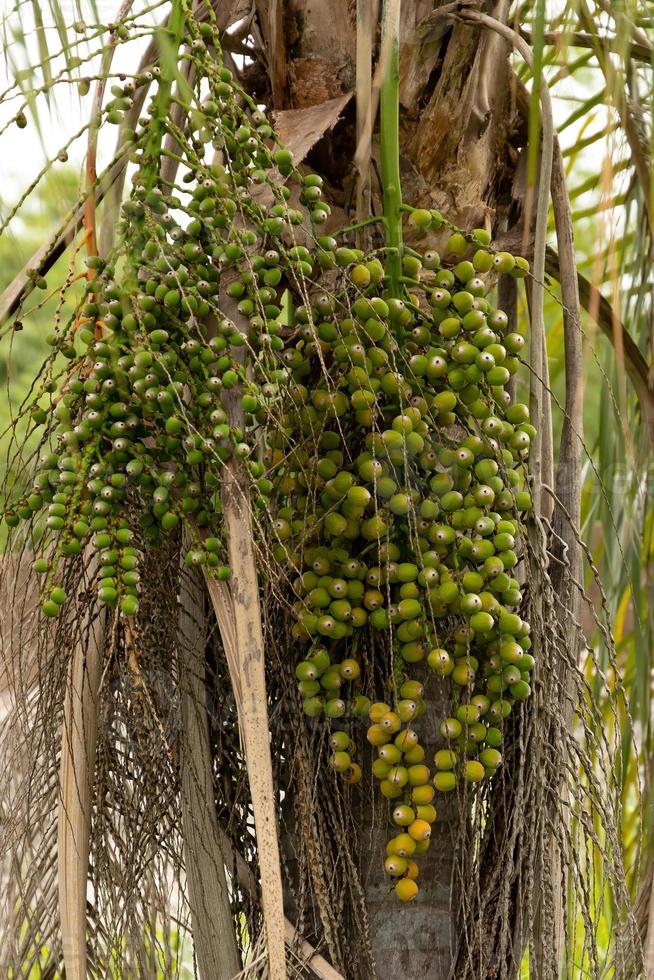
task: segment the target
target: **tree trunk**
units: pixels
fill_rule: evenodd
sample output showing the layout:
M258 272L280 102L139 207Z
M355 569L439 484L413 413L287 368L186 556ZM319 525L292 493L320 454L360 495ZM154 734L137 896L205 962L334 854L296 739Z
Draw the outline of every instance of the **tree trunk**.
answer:
M455 845L456 829L460 816L455 797L441 797L437 804L438 818L432 829L431 845L420 861L420 890L415 900L408 904L396 902L393 895L389 897L389 880L383 869L387 836L384 824L375 828L374 851L366 856L370 870L366 885L367 902L371 924L371 941L377 980L394 980L398 977L440 980L449 975L456 944L456 925L451 911L456 908L453 893L457 888ZM436 749L446 747L438 731L441 719L449 713L446 685L442 680L425 678L428 710L420 720L420 732L430 760ZM362 836L372 829L364 826Z

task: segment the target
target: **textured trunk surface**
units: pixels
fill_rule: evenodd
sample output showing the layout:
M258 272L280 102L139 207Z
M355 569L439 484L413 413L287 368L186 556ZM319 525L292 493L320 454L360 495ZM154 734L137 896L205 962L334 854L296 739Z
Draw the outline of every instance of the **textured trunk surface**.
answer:
M395 980L399 977L429 980L440 980L449 976L456 938L452 910L454 904L452 888L456 888L454 841L456 823L460 818L456 803L448 798L444 804L439 803L437 820L433 827L430 849L420 857L420 891L416 899L408 904L398 903L394 895L389 896L389 880L383 869L387 831L385 823L376 827L374 851L370 855L370 865L366 891L371 925L371 941L376 970L376 980ZM420 730L430 758L436 748L444 747L437 728L445 714L449 714L444 682L434 679L427 687L428 711L420 720ZM363 833L369 832L369 828L364 826Z

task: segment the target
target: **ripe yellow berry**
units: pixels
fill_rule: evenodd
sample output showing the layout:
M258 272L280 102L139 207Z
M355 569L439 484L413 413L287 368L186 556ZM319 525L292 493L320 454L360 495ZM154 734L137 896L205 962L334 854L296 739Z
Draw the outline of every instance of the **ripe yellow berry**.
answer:
M380 746L390 741L391 735L377 724L372 724L367 731L367 738L370 743L375 746Z
M357 661L353 659L345 659L340 665L340 675L345 680L356 680L360 675L360 667Z
M445 650L441 648L435 648L429 654L427 658L428 666L436 673L440 676L446 676L452 673L454 669L454 665L449 653Z
M436 790L440 792L448 792L453 790L456 788L457 780L455 773L451 772L437 772L433 779L433 783Z
M390 705L382 702L377 702L370 705L369 714L370 721L374 724L378 724L384 716L391 710Z
M413 748L418 744L418 736L416 732L411 729L406 729L399 733L394 740L394 744L404 753Z
M416 847L416 839L407 833L400 833L389 841L387 847L388 854L395 854L405 858L410 857L415 853Z
M412 766L422 762L425 756L425 751L423 747L419 745L417 745L404 753L404 761L407 766Z
M449 739L457 738L461 735L462 729L461 723L455 718L447 718L440 724L440 732L443 737Z
M362 264L355 265L350 272L350 278L355 286L362 289L366 288L371 283L371 276L370 272L366 266Z
M399 716L394 712L388 711L380 718L378 723L383 730L392 734L397 733L401 727L401 722Z
M431 835L431 825L426 820L420 819L416 819L408 828L408 833L417 843L428 839Z
M462 776L469 782L476 783L482 781L485 775L484 765L480 762L475 760L467 760L462 767Z
M437 817L437 812L435 807L429 803L424 805L420 805L416 807L416 815L419 820L424 820L430 824L434 823Z
M419 873L419 866L414 860L410 859L406 861L407 863L406 877L412 880L414 880L418 877Z
M479 757L480 761L485 767L495 769L502 763L502 757L500 752L493 748L486 748L481 752Z
M408 863L406 859L397 855L391 855L385 859L384 866L386 873L394 877L397 877L404 874L408 868Z
M434 788L429 785L421 785L413 788L411 794L412 802L418 806L430 804L434 798L435 792Z
M351 748L355 749L347 732L343 731L335 731L330 738L330 746L335 751L345 751L349 752Z
M418 706L416 700L404 699L398 703L397 710L398 715L401 721L406 723L416 717Z
M453 770L457 761L457 757L456 753L448 749L436 751L434 759L436 765L439 770Z
M464 660L460 660L455 666L451 675L452 681L462 687L468 686L474 682L476 673L472 666Z
M419 890L415 881L410 878L406 877L400 879L395 886L395 892L399 899L404 902L408 902L415 898Z
M336 751L331 756L329 762L331 767L338 772L345 772L351 765L351 758L348 752L344 751Z
M394 823L400 826L408 826L414 822L416 815L412 807L411 807L406 804L400 804L393 810L392 817Z
M374 760L372 767L372 772L375 777L381 780L386 779L391 767L391 765L381 758Z
M409 779L409 774L406 768L402 766L394 766L388 773L388 779L394 786L404 787L407 783Z
M406 699L419 700L422 698L424 691L424 687L420 682L412 680L404 682L400 688L400 696Z
M385 744L379 748L379 758L390 765L396 765L400 763L402 759L402 752L393 744Z
M411 786L420 786L428 783L430 778L430 772L428 766L421 764L413 765L408 768L408 781Z

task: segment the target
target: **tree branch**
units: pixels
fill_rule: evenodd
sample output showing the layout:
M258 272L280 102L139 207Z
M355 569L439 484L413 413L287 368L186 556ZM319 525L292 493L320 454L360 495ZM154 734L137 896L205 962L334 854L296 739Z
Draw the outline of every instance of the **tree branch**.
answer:
M598 44L612 52L624 52L624 41L612 35L595 35L583 32L556 32L550 31L543 34L544 43L558 48L571 47L578 47L588 49L594 49ZM634 41L629 46L629 56L643 63L650 64L652 55L651 48ZM520 29L520 36L530 45L534 44L531 32Z

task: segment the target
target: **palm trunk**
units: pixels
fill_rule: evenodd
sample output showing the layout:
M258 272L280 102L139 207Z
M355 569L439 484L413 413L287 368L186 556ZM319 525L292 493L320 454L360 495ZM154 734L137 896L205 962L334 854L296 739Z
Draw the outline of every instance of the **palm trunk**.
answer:
M402 6L400 60L400 164L404 199L416 207L441 208L450 219L467 227L507 227L512 199L510 190L517 153L507 156L506 141L511 124L508 49L504 41L473 26L438 20L431 0L417 0ZM449 976L456 955L458 878L461 872L453 847L461 814L455 802L441 805L430 848L422 863L420 896L410 907L400 907L388 897L388 880L383 871L384 828L365 817L359 829L362 853L366 854L364 876L371 950L378 980L400 976L433 980ZM355 90L368 106L360 79L365 70L360 50L357 76L355 6L345 0L287 0L285 7L287 44L284 53L289 86L280 103L278 86L270 92L275 109L312 107ZM309 164L323 174L331 188L340 188L332 197L333 223L352 220L367 178L350 170L364 126L360 110L356 126L353 111L348 111L333 133L324 137L313 150ZM443 694L428 687L429 709L421 722L428 758L441 746L438 725L447 710ZM379 144L373 137L370 193L375 214L381 211ZM374 30L373 49L375 60L379 54L379 32ZM505 16L508 4L502 0L496 7L496 16ZM415 236L411 245L429 247Z

